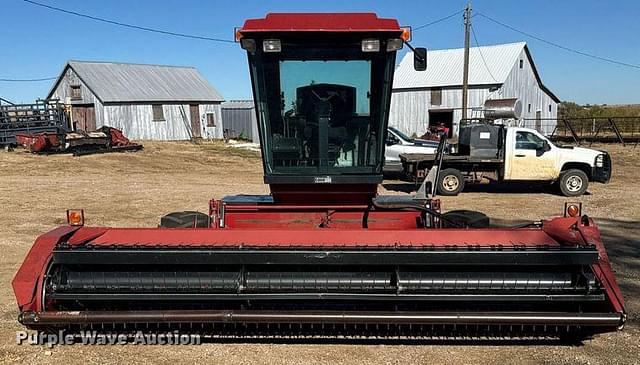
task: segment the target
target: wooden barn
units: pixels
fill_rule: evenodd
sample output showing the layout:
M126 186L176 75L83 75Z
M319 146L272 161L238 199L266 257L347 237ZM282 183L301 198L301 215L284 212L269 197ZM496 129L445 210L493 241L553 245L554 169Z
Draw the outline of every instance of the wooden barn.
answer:
M120 129L131 139L154 140L185 140L195 138L223 138L221 104L224 100L220 93L203 78L195 68L157 65L103 62L69 61L49 92L47 98L56 98L71 106L71 120L74 128L89 131L106 125Z
M519 125L537 129L546 134L552 133L556 123L547 119L556 119L559 100L543 83L525 42L514 43L470 48L468 103L468 116L481 117L484 102L489 99L499 99L518 98L522 106L522 119L515 122ZM413 67L413 53L407 52L395 72L389 123L409 135L414 134L421 135L432 125L443 123L449 127L454 137L457 136L460 120L462 116L462 90L464 49L429 50L427 58L427 71L416 72Z

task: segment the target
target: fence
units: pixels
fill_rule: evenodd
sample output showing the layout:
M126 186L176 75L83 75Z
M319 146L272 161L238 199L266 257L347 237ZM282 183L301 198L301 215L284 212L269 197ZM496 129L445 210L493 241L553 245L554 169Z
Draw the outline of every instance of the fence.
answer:
M548 119L522 119L521 126L530 128L545 132L552 140L564 142L571 142L579 145L586 144L591 144L595 142L610 143L632 144L636 146L640 140L640 117L592 117Z

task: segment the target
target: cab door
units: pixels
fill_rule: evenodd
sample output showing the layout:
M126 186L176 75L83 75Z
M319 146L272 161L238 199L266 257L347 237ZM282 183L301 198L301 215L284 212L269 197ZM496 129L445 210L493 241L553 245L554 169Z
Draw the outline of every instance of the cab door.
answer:
M507 157L505 179L510 180L531 180L546 181L555 180L558 176L558 170L556 166L557 154L556 147L551 144L548 140L540 135L529 130L517 130L511 136L512 139Z

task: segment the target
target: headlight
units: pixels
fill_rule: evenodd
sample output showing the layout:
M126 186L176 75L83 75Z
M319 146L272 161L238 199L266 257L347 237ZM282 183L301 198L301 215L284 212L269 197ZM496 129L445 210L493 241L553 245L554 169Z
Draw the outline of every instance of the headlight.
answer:
M281 41L278 39L265 39L263 42L263 52L268 53L274 53L281 52Z
M601 154L597 156L595 160L595 166L598 167L603 167L604 163L604 154Z
M378 52L380 49L380 40L378 39L363 39L361 43L361 48L362 52Z

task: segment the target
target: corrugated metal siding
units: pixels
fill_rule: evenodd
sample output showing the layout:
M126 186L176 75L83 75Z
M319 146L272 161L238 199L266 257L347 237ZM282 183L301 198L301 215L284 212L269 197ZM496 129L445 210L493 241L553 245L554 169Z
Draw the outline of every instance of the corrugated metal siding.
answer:
M393 89L454 86L461 85L463 80L464 49L430 50L427 55L427 70L420 72L413 69L413 52L407 52L397 68L394 77ZM469 83L473 85L502 84L508 76L519 54L525 48L526 42L514 43L470 48L469 77ZM483 55L486 62L486 67L482 57Z
M195 68L157 65L145 65L120 63L69 61L68 66L73 69L103 103L116 102L182 102L197 101L222 102L224 97L203 78Z
M188 140L191 134L190 131L189 108L189 104L181 105L177 104L171 105L163 105L165 121L153 121L152 110L152 105L135 105L126 104L122 105L105 105L104 110L104 116L105 124L122 130L128 138L138 140ZM184 118L181 112L181 106L186 114Z
M553 118L557 118L557 103L545 91L541 89L533 71L533 67L530 63L525 51L526 50L522 50L515 64L505 82L500 89L496 98L509 98L516 97L521 101L523 109L522 115L522 119L536 119L536 111L541 111L541 119ZM551 134L555 127L555 121L543 120L539 131L547 135ZM536 129L536 124L535 120L526 120L519 123L521 126ZM519 60L523 60L523 68L519 69ZM529 112L529 105L532 106ZM548 110L551 105L551 112Z
M259 138L255 107L253 101L230 101L222 104L222 116L225 130L227 130L227 134L232 138L236 138L242 135L256 143L260 143Z

